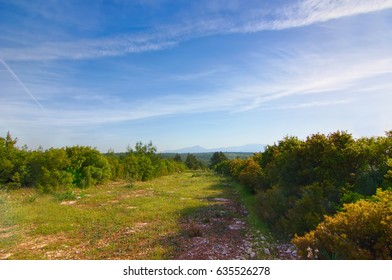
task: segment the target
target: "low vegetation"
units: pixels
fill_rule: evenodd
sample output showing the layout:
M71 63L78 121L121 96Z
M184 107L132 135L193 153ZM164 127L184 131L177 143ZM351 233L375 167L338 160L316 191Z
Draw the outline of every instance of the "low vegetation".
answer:
M301 237L295 236L293 243L299 248L299 252L303 258L334 259L391 259L392 253L392 192L378 190L377 194L368 199L363 199L356 202L344 205L342 211L332 216L326 216L324 220L313 230Z
M0 137L0 189L14 189L26 187L36 188L42 192L49 193L63 192L75 188L85 188L107 182L110 180L145 181L161 176L183 171L186 169L185 165L172 159L164 159L156 153L156 148L150 143L144 146L141 142L137 143L134 149L128 148L128 152L119 156L113 152L103 155L97 149L86 146L73 146L73 147L30 150L26 147L20 148L16 147L17 139L13 139L9 133L5 138Z
M16 147L16 141L9 134L4 138L0 138L0 212L5 214L0 217L0 258L135 258L146 259L173 258L178 251L175 236L182 238L181 220L195 213L201 213L196 220L203 223L210 221L209 217L200 217L216 211L198 211L214 202L205 197L234 195L238 201L238 192L249 211L248 224L262 232L273 232L274 236L284 241L291 241L297 246L299 255L306 259L392 259L391 201L392 181L392 131L386 133L386 137L377 137L354 139L350 133L338 131L329 135L315 134L303 140L293 137L288 137L247 158L228 158L225 154L218 152L210 155L209 168L215 169L216 175L206 172L207 166L193 154L181 155L166 158L156 153L156 148L151 144L137 143L134 149L128 148L127 152L122 154L109 153L102 154L94 148L80 146L32 150ZM196 238L204 235L199 226L192 224L187 229L187 238ZM239 183L226 185L221 181L231 177Z
M0 259L169 259L178 258L186 254L178 240L189 240L200 235L206 236L206 227L223 209L220 200L238 199L235 189L225 184L225 180L207 172L184 172L165 176L145 182L137 182L131 183L124 181L110 182L85 189L75 189L62 195L44 194L33 188L24 188L0 192ZM225 214L235 218L238 213L226 211ZM195 225L192 232L191 223L200 219L200 224Z
M339 131L328 135L318 134L309 136L305 141L294 137L287 137L275 144L267 147L265 151L247 159L236 159L222 162L214 167L217 172L231 176L243 184L248 191L255 194L257 211L261 220L267 223L276 236L285 239L290 239L296 234L294 241L301 249L303 256L307 258L307 247L323 251L325 255L341 258L379 258L392 259L391 240L383 237L390 230L376 223L388 223L390 218L390 209L383 202L390 200L389 192L381 193L374 197L377 189L388 190L392 188L392 132L387 132L386 137L361 138L356 140L348 133ZM350 236L349 229L338 222L349 217L353 224L364 222L363 226L356 228L355 236ZM341 236L345 236L345 246L343 246ZM309 233L302 240L299 236ZM368 240L368 245L363 245L364 240ZM336 235L341 237L330 238ZM311 256L315 256L314 251Z

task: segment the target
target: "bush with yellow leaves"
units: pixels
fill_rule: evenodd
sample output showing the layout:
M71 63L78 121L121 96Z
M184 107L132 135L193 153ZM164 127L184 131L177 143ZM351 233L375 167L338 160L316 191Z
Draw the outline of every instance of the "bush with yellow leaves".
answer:
M344 205L343 211L331 216L325 216L324 221L319 224L316 229L308 233L301 237L296 235L292 241L298 248L298 252L304 259L308 258L331 259L392 259L392 191L378 189L376 194L369 199L360 200L354 203Z

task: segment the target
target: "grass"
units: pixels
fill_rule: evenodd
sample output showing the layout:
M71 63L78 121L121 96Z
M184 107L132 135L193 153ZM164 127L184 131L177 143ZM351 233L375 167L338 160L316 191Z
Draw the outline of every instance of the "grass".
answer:
M274 259L279 258L278 253L271 249L271 255L265 254L262 248L265 248L264 243L271 244L277 243L279 241L274 237L273 237L266 223L265 223L258 217L256 213L257 201L257 196L251 193L245 188L240 184L230 180L228 184L232 185L239 195L242 202L248 211L247 222L257 244L259 244L258 257L258 259Z
M234 196L237 191L226 186L223 179L210 173L186 172L159 178L148 182L137 182L130 184L126 182L111 182L104 185L57 195L49 195L41 194L31 189L23 189L0 193L0 259L164 259L171 258L175 246L169 237L180 234L179 220L185 216L192 215L195 209L206 207L213 202L206 198ZM257 225L251 216L250 220ZM208 223L208 216L204 221Z

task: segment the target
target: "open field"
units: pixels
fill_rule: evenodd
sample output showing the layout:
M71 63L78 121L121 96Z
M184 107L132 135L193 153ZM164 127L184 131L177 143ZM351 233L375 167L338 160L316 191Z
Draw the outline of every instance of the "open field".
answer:
M42 195L31 189L23 189L0 193L0 259L208 259L257 258L256 252L252 251L252 238L248 226L247 211L240 202L240 197L235 187L225 180L210 173L187 172L163 177L147 182L139 182L132 184L125 182L112 182L102 185L59 195Z

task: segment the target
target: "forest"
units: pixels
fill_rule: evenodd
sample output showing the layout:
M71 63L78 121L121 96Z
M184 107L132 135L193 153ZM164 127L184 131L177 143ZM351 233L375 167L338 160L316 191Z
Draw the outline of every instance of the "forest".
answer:
M178 154L164 158L151 143L145 144L138 142L134 148L128 148L126 153L117 154L112 151L103 154L95 148L84 146L30 150L25 146L20 149L17 145L17 140L8 133L5 138L0 137L0 189L8 191L23 188L34 188L43 193L71 193L74 188L82 189L112 181L125 180L129 182L150 180L161 176L183 171L209 168L219 175L234 178L255 200L252 211L256 212L258 217L273 233L278 239L290 241L296 246L301 257L307 259L392 259L392 131L387 132L385 137L366 137L355 139L348 132L338 131L327 135L314 133L303 140L293 136L287 136L282 140L247 158L229 158L222 152L212 153L208 166L192 154L182 155Z

